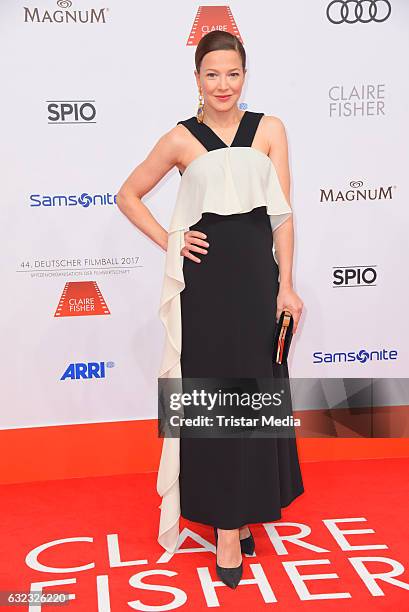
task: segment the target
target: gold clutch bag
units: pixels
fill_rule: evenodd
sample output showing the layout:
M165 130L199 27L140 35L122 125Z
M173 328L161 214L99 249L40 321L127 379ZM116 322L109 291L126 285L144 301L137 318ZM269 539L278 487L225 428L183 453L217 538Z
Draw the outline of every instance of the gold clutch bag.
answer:
M287 310L283 310L277 323L274 337L272 358L274 363L281 364L287 360L290 346L293 335L293 331L294 321L291 312Z

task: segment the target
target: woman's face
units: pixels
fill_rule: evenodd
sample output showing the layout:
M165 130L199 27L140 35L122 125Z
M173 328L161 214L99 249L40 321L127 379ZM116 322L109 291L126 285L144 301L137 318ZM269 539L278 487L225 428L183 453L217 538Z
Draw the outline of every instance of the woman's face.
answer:
M245 71L243 71L240 54L234 50L218 50L209 52L203 57L199 75L195 69L195 75L198 87L202 92L204 99L204 104L218 110L228 110L234 106L240 98L245 76Z

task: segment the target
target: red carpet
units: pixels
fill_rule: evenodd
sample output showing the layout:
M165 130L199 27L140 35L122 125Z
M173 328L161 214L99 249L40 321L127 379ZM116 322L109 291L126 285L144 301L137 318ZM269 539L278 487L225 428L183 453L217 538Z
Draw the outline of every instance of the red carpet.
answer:
M36 582L61 581L61 586L44 586L44 592L70 592L76 597L64 606L44 605L43 610L68 610L90 612L120 612L133 609L170 610L181 608L199 610L215 607L231 610L261 610L272 605L279 610L395 610L409 610L409 593L407 503L409 496L408 472L409 459L390 459L302 463L305 493L284 510L280 522L252 526L257 548L256 557L244 557L243 579L235 591L218 582L215 570L215 555L203 546L213 544L213 529L181 519L181 528L185 527L198 536L196 542L189 536L182 545L183 554L168 556L156 541L160 499L156 492L156 473L7 485L1 487L0 589L26 591ZM26 554L43 544L67 538L78 538L83 540L59 544L30 557L41 565L36 570L26 564ZM304 528L303 547L285 540L275 540L276 549L268 535L273 536L274 526L280 536L299 533ZM327 574L326 578L305 580L306 576ZM368 533L348 534L345 530L368 530ZM332 594L345 593L342 598L328 598ZM318 594L327 594L318 599L306 599ZM348 545L363 549L343 550ZM385 574L384 579L375 579L375 574ZM201 548L200 552L188 552L192 548ZM309 561L296 567L295 561ZM300 524L285 527L284 522ZM27 605L13 609L29 610ZM367 558L385 558L384 562ZM60 570L51 573L50 566Z

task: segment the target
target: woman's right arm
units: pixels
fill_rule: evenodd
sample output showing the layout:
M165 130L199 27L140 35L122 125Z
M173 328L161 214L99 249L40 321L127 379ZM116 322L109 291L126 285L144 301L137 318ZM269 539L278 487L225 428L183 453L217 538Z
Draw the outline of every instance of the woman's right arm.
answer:
M159 181L178 163L182 144L182 138L179 130L175 127L161 137L147 156L131 173L122 185L116 195L117 206L128 218L134 225L166 251L167 249L168 233L157 221L142 201L141 198L154 188Z
M176 126L161 137L143 162L136 167L125 181L116 195L117 206L128 218L134 225L166 251L168 244L168 233L157 221L142 201L141 198L149 192L176 164L181 162L182 155L186 145L182 130ZM207 248L209 244L206 240L206 234L198 231L186 231L184 235L185 239L185 245L181 250L181 255L188 258L197 263L201 263L201 259L195 255L191 251L201 254L207 254Z

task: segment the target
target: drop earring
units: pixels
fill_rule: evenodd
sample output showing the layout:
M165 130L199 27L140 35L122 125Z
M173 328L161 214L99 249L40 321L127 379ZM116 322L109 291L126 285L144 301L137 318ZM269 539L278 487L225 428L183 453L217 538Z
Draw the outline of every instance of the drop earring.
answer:
M201 90L199 90L199 105L196 116L197 120L199 123L203 123L204 107L204 98L203 98Z

